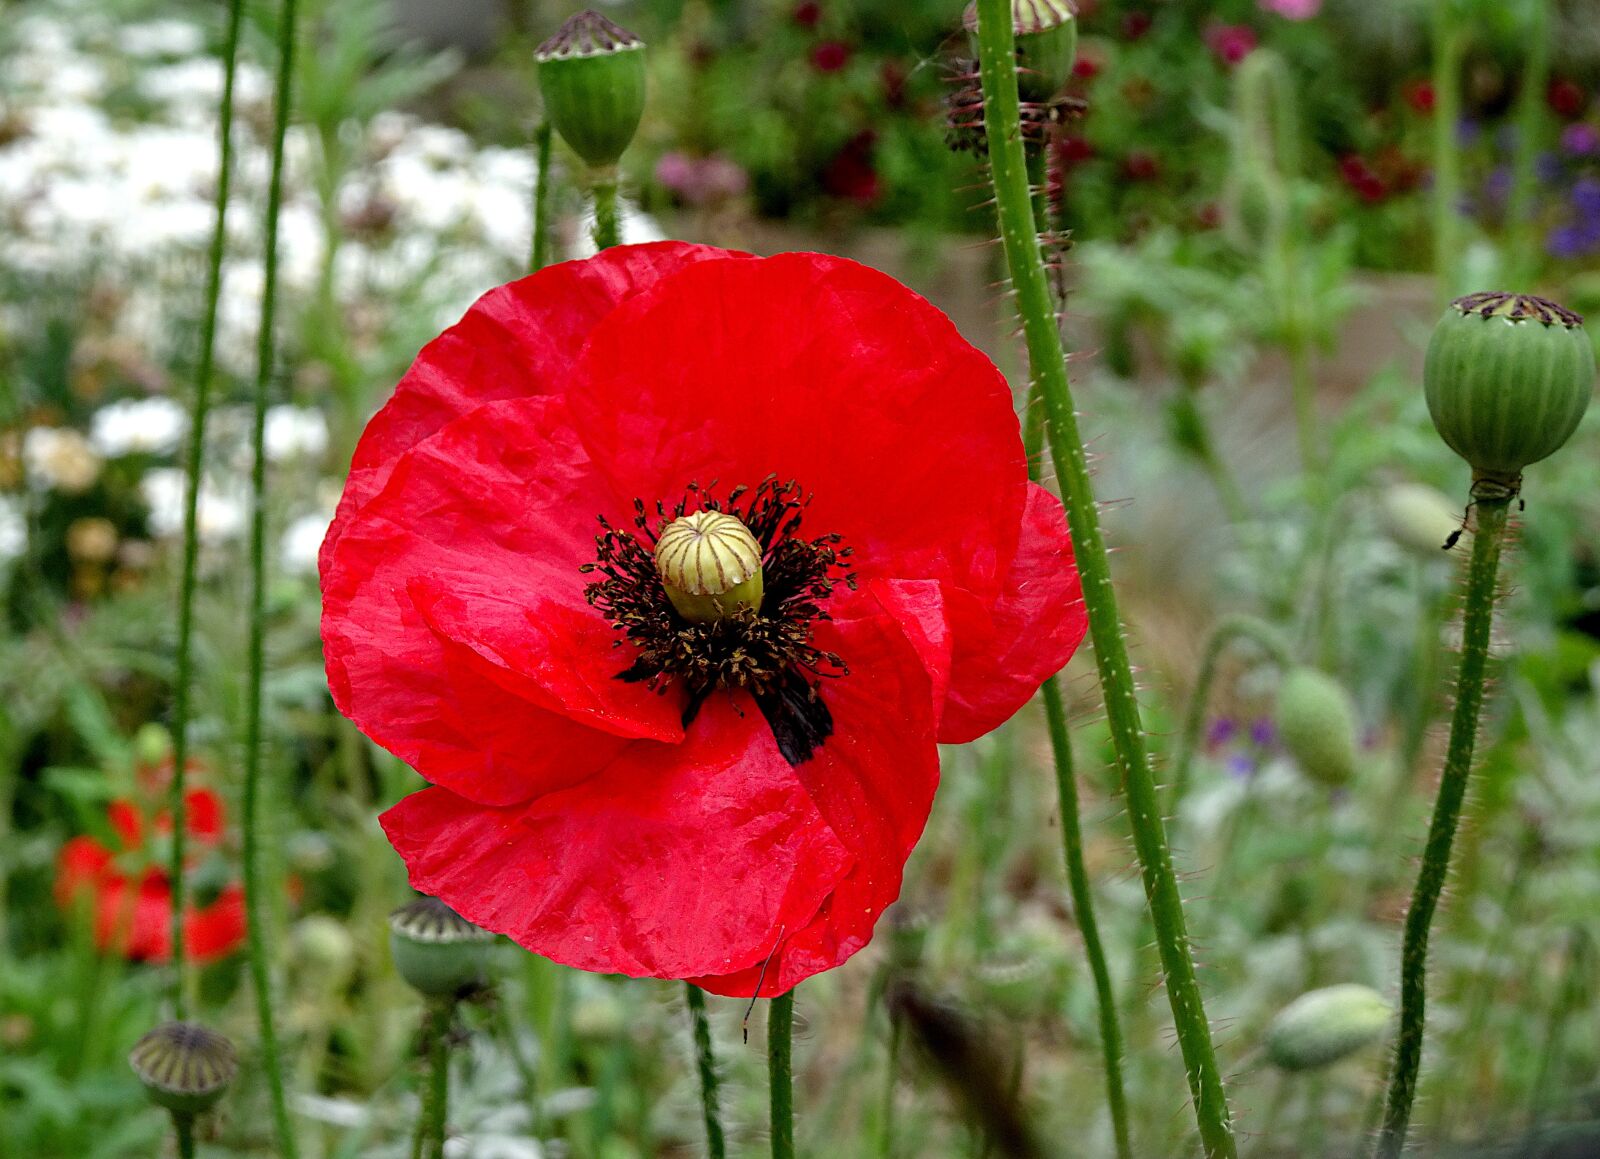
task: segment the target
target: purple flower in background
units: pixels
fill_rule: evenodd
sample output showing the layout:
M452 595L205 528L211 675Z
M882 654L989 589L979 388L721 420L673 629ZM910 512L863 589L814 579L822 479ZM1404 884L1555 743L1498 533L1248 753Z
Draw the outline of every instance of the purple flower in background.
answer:
M1561 147L1567 153L1579 156L1587 156L1600 152L1600 130L1588 122L1576 122L1564 128L1561 137Z
M1600 222L1600 178L1593 176L1585 176L1574 183L1570 196L1572 205L1579 215L1591 223Z
M1228 774L1236 779L1245 780L1251 779L1257 771L1257 763L1249 756L1242 754L1236 754L1229 757L1225 764L1225 768Z
M1480 123L1470 118L1462 118L1457 122L1456 131L1457 146L1468 148L1476 144L1481 137L1482 127Z
M1253 721L1250 728L1250 738L1252 743L1260 748L1268 748L1274 745L1276 741L1276 730L1270 718L1261 717Z
M748 189L748 175L736 162L717 154L701 158L674 151L661 155L655 170L655 178L665 188L683 202L694 207L720 202L743 194Z
M1236 736L1238 731L1238 725L1236 720L1230 717L1221 717L1213 720L1208 727L1206 738L1206 748L1214 749L1226 744Z
M1586 236L1586 232L1580 226L1564 225L1551 229L1546 238L1546 250L1555 258L1568 260L1584 256L1593 248L1593 242Z
M1557 179L1561 173L1561 163L1559 159L1554 153L1546 151L1538 154L1534 164L1535 173L1539 181L1543 183L1548 183Z
M1272 12L1287 19L1299 21L1314 18L1321 10L1323 0L1259 0L1261 10Z
M1509 165L1499 165L1492 170L1485 179L1483 186L1483 193L1485 201L1492 205L1503 205L1508 198L1512 182L1512 175Z

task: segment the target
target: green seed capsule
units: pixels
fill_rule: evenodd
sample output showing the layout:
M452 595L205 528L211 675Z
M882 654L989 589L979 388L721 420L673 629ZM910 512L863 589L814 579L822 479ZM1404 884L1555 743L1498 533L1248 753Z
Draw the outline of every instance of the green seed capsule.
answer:
M1059 94L1072 74L1077 49L1077 29L1074 8L1070 0L1012 0L1011 8L1018 52L1018 78L1021 100L1039 103L1049 102ZM967 8L964 20L966 29L975 37L977 26L976 3Z
M548 119L567 144L592 168L603 169L616 164L633 139L644 111L646 82L645 47L643 40L591 9L571 17L557 33L536 50L539 80Z
M415 990L428 997L453 997L482 988L486 981L490 953L495 935L465 920L437 898L421 897L390 914L390 946L396 969Z
M168 1022L145 1034L135 1045L129 1055L129 1064L145 1087L151 1101L177 1115L194 1115L209 1109L219 1101L237 1073L237 1057L232 1043L224 1036L198 1024L186 1022Z
M1338 682L1316 669L1301 666L1286 673L1278 689L1276 723L1285 747L1304 773L1329 787L1346 784L1354 777L1357 764L1357 731L1355 707L1348 692Z
M1381 497L1379 511L1384 530L1392 541L1421 558L1436 559L1441 558L1441 549L1452 535L1463 533L1461 503L1454 502L1432 487L1415 483L1400 483L1385 488Z
M1377 991L1360 984L1341 984L1307 992L1280 1011L1265 1034L1265 1052L1273 1064L1286 1071L1304 1071L1328 1066L1377 1040L1387 1026L1393 1008Z
M1504 293L1480 293L1459 299L1448 308L1435 329L1425 363L1425 395L1434 424L1444 441L1473 467L1474 481L1517 493L1523 468L1552 454L1570 439L1590 403L1595 375L1595 354L1579 315L1542 298Z

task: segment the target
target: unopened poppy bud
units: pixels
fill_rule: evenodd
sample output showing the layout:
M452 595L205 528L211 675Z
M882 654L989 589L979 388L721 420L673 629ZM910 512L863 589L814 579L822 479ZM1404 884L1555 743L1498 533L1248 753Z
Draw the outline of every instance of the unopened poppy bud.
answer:
M1361 984L1342 984L1311 991L1293 1001L1276 1015L1265 1034L1266 1055L1276 1067L1289 1071L1315 1070L1340 1060L1379 1038L1391 1017L1392 1007L1378 992Z
M1343 785L1354 777L1357 761L1356 712L1349 693L1334 679L1314 668L1300 667L1287 671L1278 689L1276 723L1285 748L1304 772L1313 779L1331 786Z
M439 899L423 896L390 914L390 946L397 972L418 992L429 997L452 997L481 988L485 984L493 934L465 920Z
M1398 545L1424 558L1439 558L1442 548L1451 536L1462 531L1462 511L1459 503L1454 503L1434 488L1417 483L1401 483L1385 489L1380 500L1379 513L1385 532Z
M231 1083L238 1070L236 1053L231 1041L219 1033L194 1023L174 1021L162 1024L139 1039L129 1054L129 1064L145 1087L152 1101L176 1115L195 1115L215 1105Z
M677 518L662 529L654 552L657 569L672 605L683 618L694 623L707 623L723 618L739 608L760 609L764 591L761 545L739 519L723 512L706 510Z
M1019 94L1023 100L1040 103L1048 102L1058 95L1072 74L1077 49L1077 27L1072 0L1011 0L1011 9L1018 53L1018 74ZM966 9L964 19L965 26L975 37L977 28L977 10L975 2Z
M1595 375L1595 354L1579 315L1543 298L1505 293L1480 293L1461 298L1448 307L1434 331L1425 362L1425 395L1433 423L1444 441L1473 467L1475 483L1489 483L1516 493L1523 469L1560 449L1572 435L1590 403Z
M540 87L549 121L567 144L592 168L614 167L633 139L644 110L646 81L645 46L641 39L593 10L585 10L568 19L558 32L536 50Z

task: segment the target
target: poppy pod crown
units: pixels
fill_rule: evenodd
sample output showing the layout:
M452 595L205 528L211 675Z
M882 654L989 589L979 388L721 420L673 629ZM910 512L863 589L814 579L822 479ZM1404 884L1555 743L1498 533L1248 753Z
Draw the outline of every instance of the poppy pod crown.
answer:
M433 784L385 813L383 823L418 889L535 952L583 969L689 979L720 994L780 993L860 950L899 889L904 863L924 827L938 778L937 744L966 742L1003 723L1072 653L1086 628L1061 503L1029 480L1008 384L935 308L882 274L840 259L805 253L762 259L709 247L664 243L611 249L493 290L424 350L363 437L321 559L328 678L339 709Z

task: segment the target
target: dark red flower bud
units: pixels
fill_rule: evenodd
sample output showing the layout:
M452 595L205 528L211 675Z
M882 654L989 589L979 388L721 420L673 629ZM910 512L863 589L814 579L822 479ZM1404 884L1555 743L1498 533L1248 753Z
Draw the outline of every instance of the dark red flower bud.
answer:
M1404 91L1404 98L1407 104L1419 114L1430 115L1434 112L1436 105L1436 95L1433 85L1428 80L1417 80L1406 84Z
M1093 57L1085 56L1080 56L1074 63L1072 72L1074 77L1086 81L1092 81L1102 70L1102 63Z
M1123 18L1121 29L1123 37L1130 41L1138 41L1148 34L1153 23L1153 18L1148 12L1137 11L1126 14Z
M791 17L794 24L803 28L810 29L815 28L821 21L822 13L821 4L809 0L796 5L792 12Z
M810 64L820 73L835 73L844 68L852 54L851 48L842 42L834 41L826 41L815 45L810 54Z
M1559 116L1570 119L1578 117L1583 113L1587 103L1587 94L1582 86L1569 79L1559 78L1551 82L1547 91L1547 101L1550 108Z

